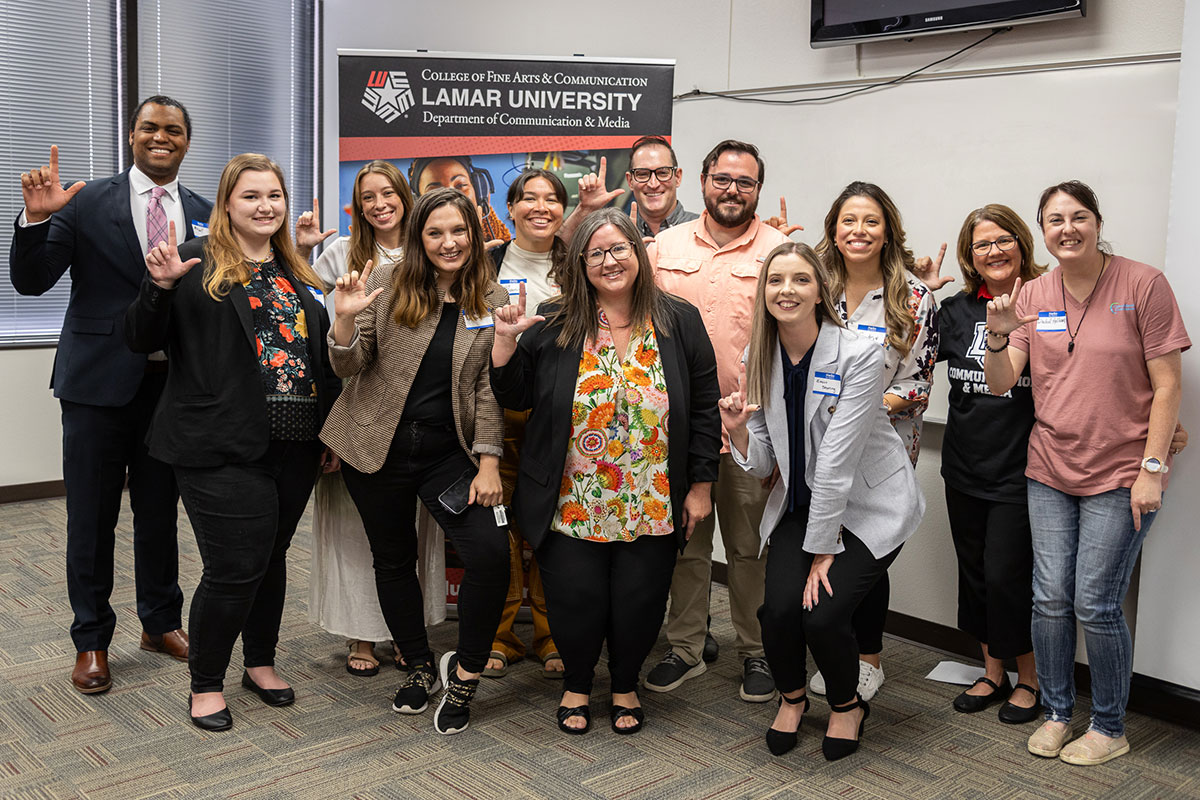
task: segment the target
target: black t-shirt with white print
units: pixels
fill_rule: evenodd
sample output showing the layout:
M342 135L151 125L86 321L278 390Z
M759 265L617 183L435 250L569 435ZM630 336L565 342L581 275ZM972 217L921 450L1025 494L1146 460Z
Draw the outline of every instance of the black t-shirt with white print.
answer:
M986 308L988 297L977 294L968 295L960 293L942 303L939 317L940 337L938 360L948 362L949 392L949 417L941 451L942 461L941 473L947 485L967 495L993 501L1025 504L1026 500L1026 467L1029 436L1034 423L1034 408L1028 365L1011 391L1002 396L991 395L984 374Z

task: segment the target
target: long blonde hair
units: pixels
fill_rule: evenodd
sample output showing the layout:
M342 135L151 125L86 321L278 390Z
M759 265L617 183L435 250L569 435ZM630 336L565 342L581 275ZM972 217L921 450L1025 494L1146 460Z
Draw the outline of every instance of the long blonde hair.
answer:
M393 272L392 281L393 294L392 307L394 318L399 325L414 328L437 309L437 269L427 255L423 239L423 229L434 210L447 205L453 206L460 214L469 231L470 247L466 263L455 275L450 291L468 317L479 318L488 314L487 296L496 272L494 262L484 248L483 233L474 204L459 190L448 188L440 188L421 195L415 203L411 222L407 225L403 258Z
M758 278L747 362L747 399L749 403L763 404L769 397L772 371L779 362L778 322L766 307L765 292L770 265L778 257L784 255L795 255L811 265L820 291L820 302L814 310L818 323L844 327L834 305L838 296L831 291L831 283L828 271L815 251L806 244L789 240L777 246L766 256Z
M905 245L905 234L898 209L887 193L875 184L858 181L849 184L834 201L825 219L823 240L816 246L816 251L827 267L830 280L830 290L835 298L840 297L845 289L847 271L843 257L836 245L837 224L842 206L853 197L865 197L879 205L883 213L885 225L885 240L880 260L884 283L885 322L887 331L886 342L903 358L910 352L916 330L916 323L909 302L910 291L906 275L915 267L915 257Z
M293 243L289 229L290 203L282 168L267 156L253 153L243 153L232 158L224 168L218 185L217 196L209 222L209 232L205 246L206 263L203 282L206 293L216 301L222 300L235 283L241 284L250 279L252 273L241 247L234 234L227 209L229 201L242 174L249 171L274 173L278 179L284 195L285 207L283 222L270 239L277 263L287 268L295 279L313 289L322 290L322 282L308 263L300 257Z
M414 203L411 189L399 169L389 161L381 160L374 160L363 166L355 177L351 201L353 223L350 233L350 241L347 257L348 269L362 271L368 260L377 260L375 252L376 242L375 229L366 218L360 195L361 180L368 174L373 173L383 175L389 182L399 198L402 208L402 217L400 221L400 230L402 243L406 228Z
M599 332L598 300L596 290L589 279L583 257L594 234L605 225L613 225L633 247L638 269L633 285L630 318L632 324L631 335L644 333L646 324L650 323L659 335L670 336L675 319L674 310L666 303L666 294L657 285L641 235L634 226L628 214L614 208L605 208L588 215L576 229L567 244L565 260L555 273L561 287L562 303L549 321L562 326L556 342L563 349L582 347L587 341L594 341Z

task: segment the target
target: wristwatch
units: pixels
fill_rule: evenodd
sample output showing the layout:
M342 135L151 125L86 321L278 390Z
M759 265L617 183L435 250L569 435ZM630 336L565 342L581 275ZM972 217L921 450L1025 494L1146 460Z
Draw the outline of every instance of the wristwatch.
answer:
M1165 474L1169 471L1169 467L1155 457L1146 457L1141 462L1141 468L1152 474Z

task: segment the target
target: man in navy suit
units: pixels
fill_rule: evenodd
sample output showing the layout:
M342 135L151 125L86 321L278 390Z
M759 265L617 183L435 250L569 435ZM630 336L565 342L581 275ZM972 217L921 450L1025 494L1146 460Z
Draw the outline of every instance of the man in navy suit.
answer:
M137 611L143 627L140 648L187 661L188 640L181 623L182 594L178 585L177 490L171 468L148 455L144 437L167 376L165 354L139 355L128 349L123 336L123 312L136 297L145 271L145 255L172 223L189 238L205 233L213 204L177 183L177 172L190 144L191 120L184 106L167 96L153 96L140 103L132 118L129 135L134 166L118 175L63 187L59 180L57 147L51 146L50 164L20 175L25 208L17 220L10 255L10 278L16 290L23 295L41 295L71 269L71 292L50 382L62 410L64 479L67 493L67 584L74 617L71 632L78 654L70 679L77 690L90 695L111 688L107 652L117 620L109 601L113 586L115 528L127 475L133 513Z

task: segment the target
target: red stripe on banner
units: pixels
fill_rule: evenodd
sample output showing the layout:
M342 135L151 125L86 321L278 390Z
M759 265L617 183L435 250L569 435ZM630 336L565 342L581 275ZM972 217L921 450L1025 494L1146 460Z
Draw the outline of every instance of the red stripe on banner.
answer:
M607 150L629 148L640 135L533 136L459 137L340 137L339 142L339 161L365 161L375 159L404 158L562 151L567 150Z

